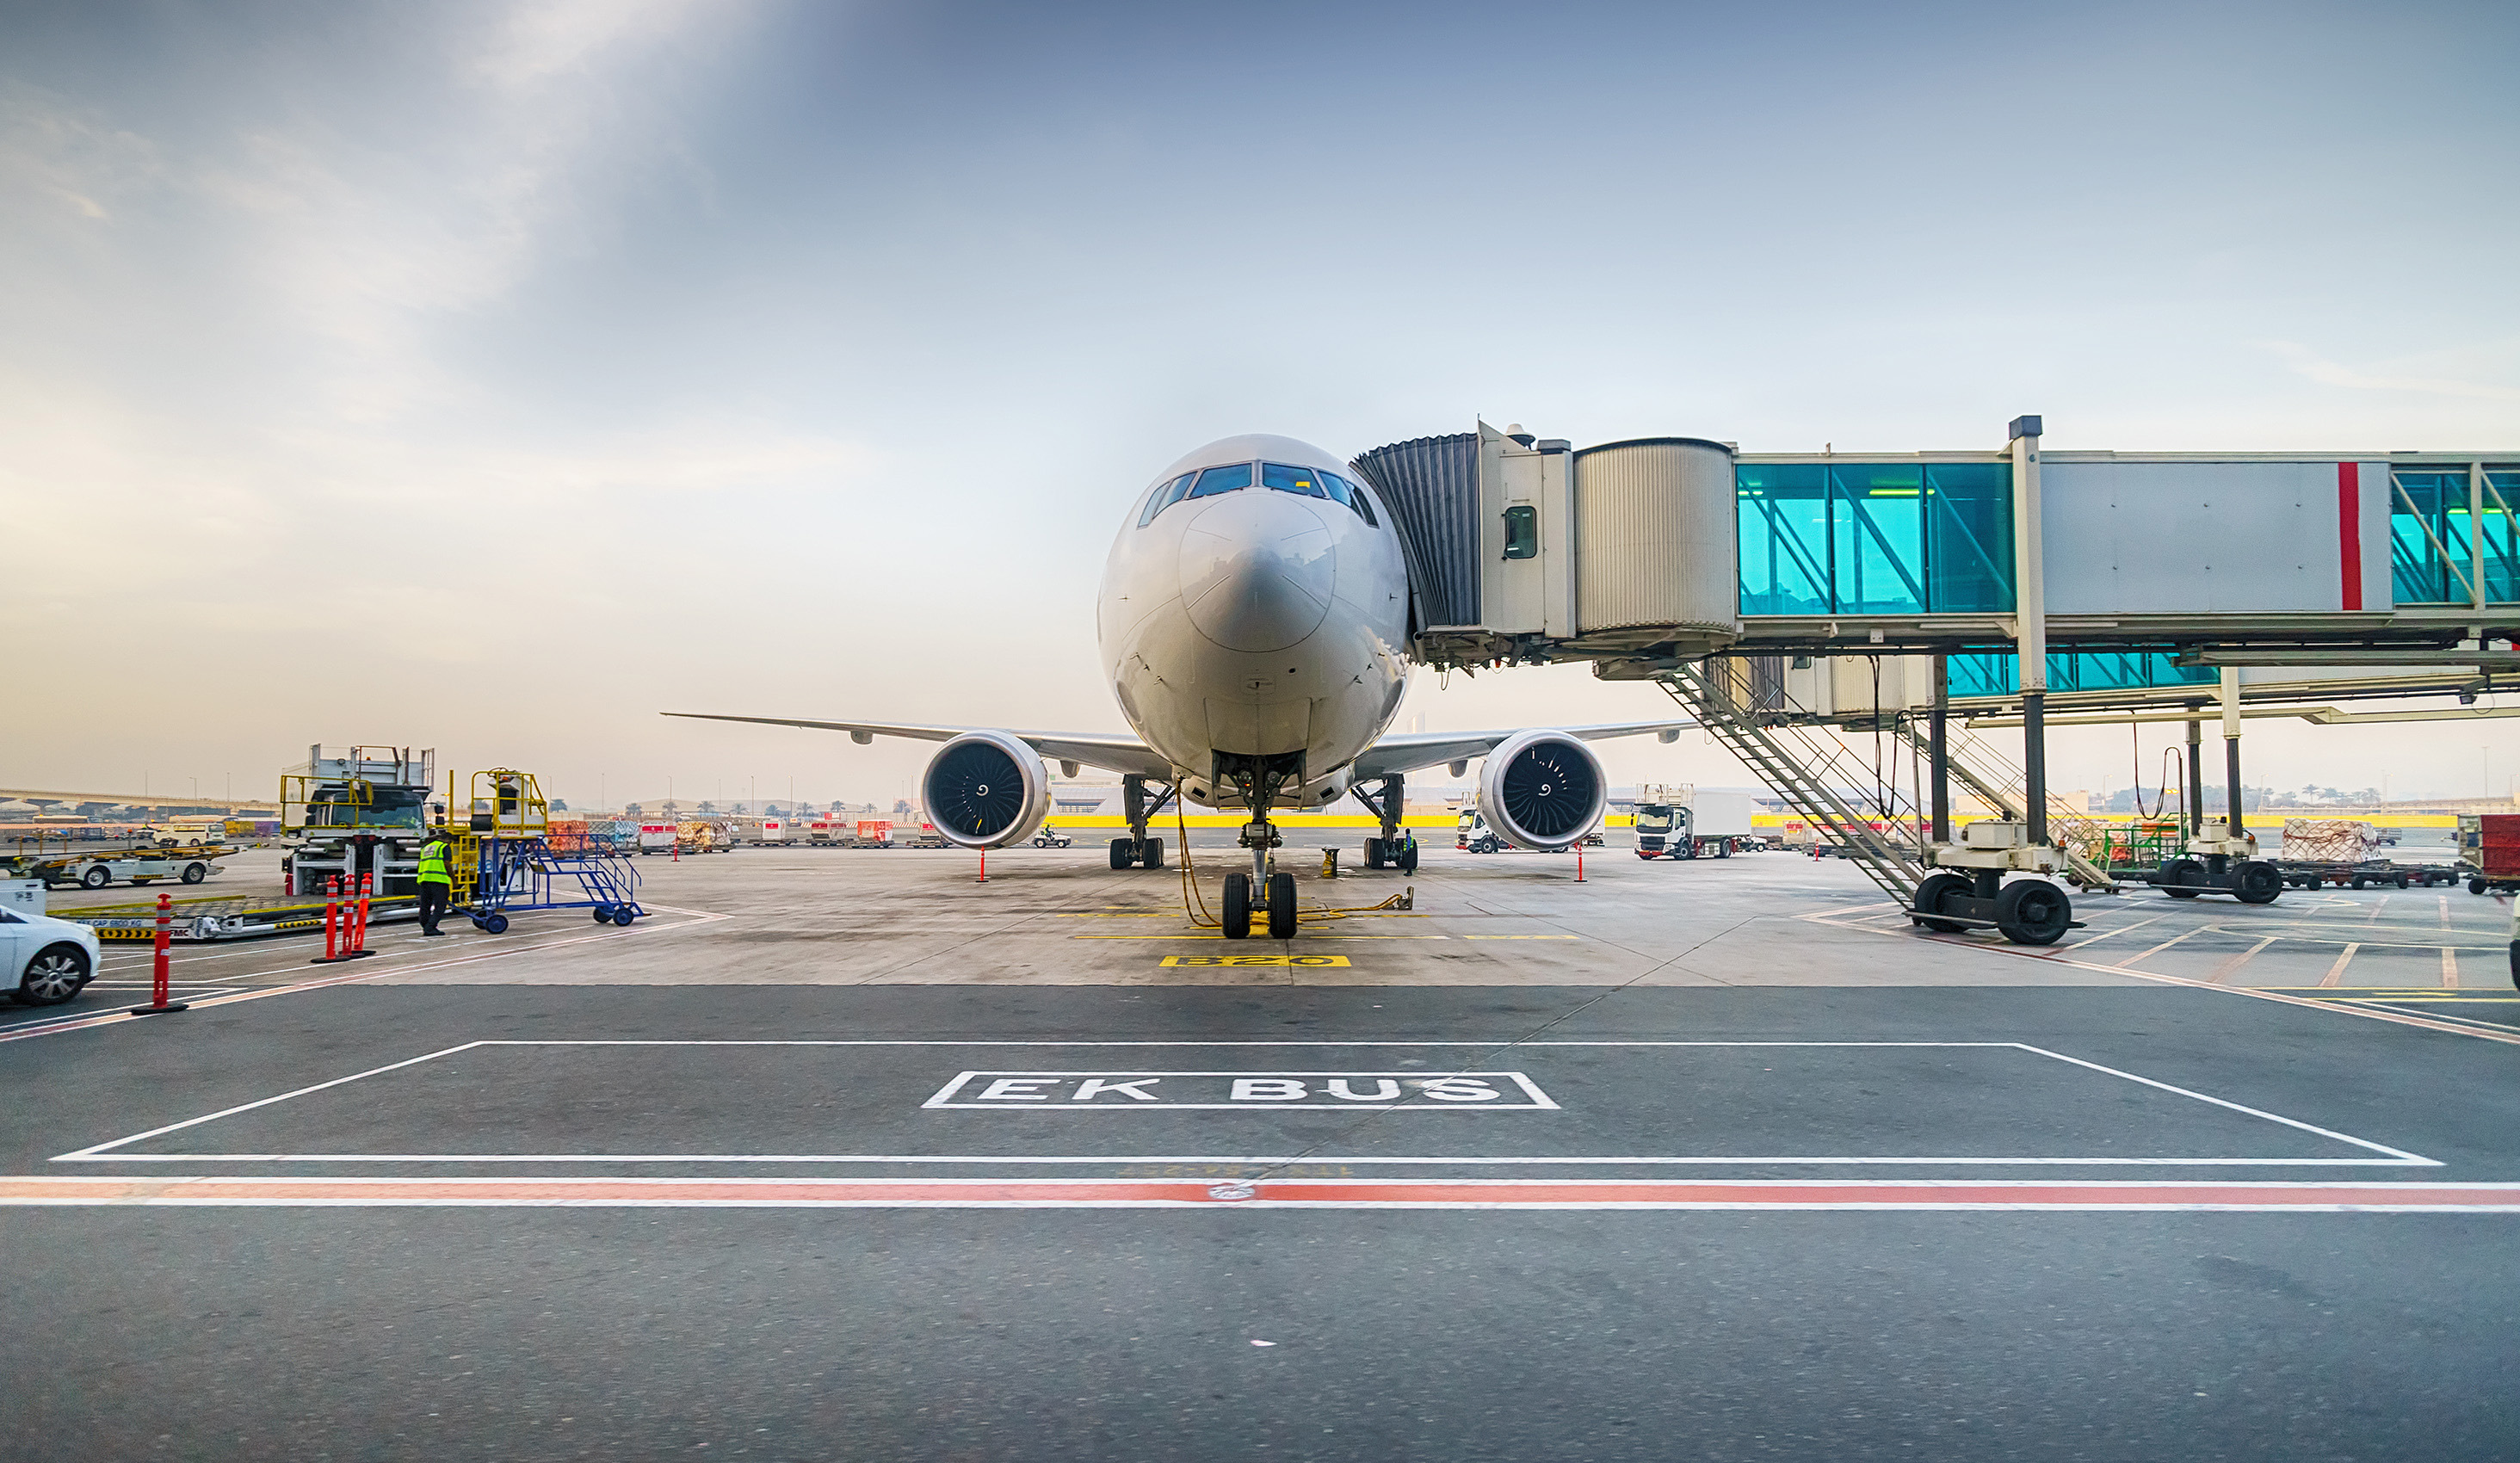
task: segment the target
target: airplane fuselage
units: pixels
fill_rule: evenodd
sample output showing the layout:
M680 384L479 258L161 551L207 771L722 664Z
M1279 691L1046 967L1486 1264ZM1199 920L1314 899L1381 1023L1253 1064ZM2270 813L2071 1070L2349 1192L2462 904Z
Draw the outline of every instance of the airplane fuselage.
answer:
M1098 640L1117 699L1134 732L1176 768L1184 797L1211 806L1241 805L1255 768L1278 787L1275 806L1320 806L1343 796L1352 764L1389 726L1408 685L1408 587L1405 560L1388 508L1335 456L1291 438L1252 435L1223 439L1181 457L1135 499L1108 556L1098 602Z

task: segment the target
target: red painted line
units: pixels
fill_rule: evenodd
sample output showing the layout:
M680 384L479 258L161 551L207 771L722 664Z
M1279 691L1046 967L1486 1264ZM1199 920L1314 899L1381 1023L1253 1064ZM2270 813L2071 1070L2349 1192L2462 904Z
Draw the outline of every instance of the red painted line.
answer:
M2359 463L2337 464L2340 548L2341 607L2346 611L2362 609L2362 555L2359 497Z
M877 1180L536 1178L68 1178L0 1177L0 1206L261 1206L1060 1207L1201 1206L1608 1208L1794 1210L2155 1210L2520 1212L2520 1183L2460 1184L2146 1182L1502 1180L1254 1180L1242 1185L1179 1180L936 1179Z

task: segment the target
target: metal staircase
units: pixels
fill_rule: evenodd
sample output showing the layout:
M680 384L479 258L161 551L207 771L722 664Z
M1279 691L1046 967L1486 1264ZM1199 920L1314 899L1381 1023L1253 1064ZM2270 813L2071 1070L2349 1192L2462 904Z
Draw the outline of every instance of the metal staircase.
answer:
M1678 665L1654 678L1697 722L1783 800L1816 833L1833 841L1873 882L1906 907L1926 871L1913 848L1875 829L1873 822L1913 819L1914 809L1881 808L1873 818L1862 814L1829 784L1860 785L1869 773L1854 763L1853 754L1832 738L1824 743L1798 728L1767 728L1738 704L1723 659ZM1800 746L1789 748L1780 731Z
M2022 821L2027 816L2026 775L2002 753L1984 740L1955 726L1947 732L1950 774L2009 820ZM2117 881L2087 855L2100 847L2104 824L2072 810L2050 795L2048 812L2051 842L2065 857L2072 881L2087 888L2114 893ZM1921 754L1930 754L1929 738L1912 719L1902 719L1896 730L1905 742Z

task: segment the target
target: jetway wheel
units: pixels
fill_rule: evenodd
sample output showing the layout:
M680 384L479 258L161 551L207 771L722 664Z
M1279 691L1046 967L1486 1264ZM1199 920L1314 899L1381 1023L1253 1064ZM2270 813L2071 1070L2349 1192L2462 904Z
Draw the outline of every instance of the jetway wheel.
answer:
M1250 895L1250 875L1238 871L1227 874L1223 888L1221 920L1223 937L1232 940L1247 939L1249 933L1251 908Z
M2243 904L2256 905L2272 904L2279 897L2284 887L2280 869L2274 864L2262 861L2244 861L2233 867L2232 886L2235 897Z
M2041 946L2052 944L2066 932L2071 922L2070 901L2062 889L2043 879L2023 878L2004 885L1996 898L1995 914L1999 930L2013 944Z
M2206 870L2199 861L2182 859L2168 862L2161 865L2160 872L2165 881L2164 892L2174 899L2194 899L2203 891L2202 886ZM2199 887L2179 887L2190 883Z
M1267 888L1269 937L1276 940L1291 940L1297 928L1297 896L1292 873L1279 872L1270 875Z
M1927 929L1940 933L1951 934L1963 932L1966 926L1930 916L1941 912L1946 898L1970 896L1975 886L1966 875L1946 871L1930 875L1918 885L1912 907Z

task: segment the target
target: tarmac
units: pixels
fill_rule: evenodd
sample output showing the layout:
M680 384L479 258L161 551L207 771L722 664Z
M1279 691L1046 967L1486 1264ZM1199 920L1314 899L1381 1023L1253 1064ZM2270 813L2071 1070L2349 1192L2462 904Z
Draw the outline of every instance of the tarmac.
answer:
M1428 852L1419 870L1321 879L1319 851L1287 850L1314 918L1292 942L1225 941L1183 916L1180 871L1115 871L1087 847L969 854L788 849L639 862L650 916L622 930L567 909L521 915L506 936L380 927L372 960L317 967L303 939L178 948L171 964L184 1014L131 1018L151 957L122 947L79 1002L5 1012L0 1051L21 1099L0 1122L0 1198L15 1244L0 1308L22 1355L0 1456L1017 1458L2505 1458L2520 1454L2512 1389L2520 1216L2520 998L2507 971L2508 906L2457 890L2293 891L2266 908L2140 893L2076 900L2085 926L2045 952L1915 931L1846 864L1778 854L1650 864L1616 847L1572 857ZM218 879L258 891L275 873L246 855ZM1194 849L1209 909L1227 855Z

